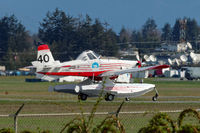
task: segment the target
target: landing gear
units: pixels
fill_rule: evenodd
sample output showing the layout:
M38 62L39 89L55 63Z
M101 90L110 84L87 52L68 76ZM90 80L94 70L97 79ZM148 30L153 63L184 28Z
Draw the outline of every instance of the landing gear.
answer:
M157 101L159 94L158 96L158 92L156 88L155 89L156 93L155 96L152 97L153 102L154 101Z
M85 101L87 99L87 95L82 93L81 92L78 96L78 99Z
M105 96L105 100L108 101L112 101L114 99L114 95L110 94L108 94Z
M153 102L154 101L157 101L158 97L158 96L157 92L156 95L152 97Z
M126 101L130 101L130 98L128 97L125 98Z

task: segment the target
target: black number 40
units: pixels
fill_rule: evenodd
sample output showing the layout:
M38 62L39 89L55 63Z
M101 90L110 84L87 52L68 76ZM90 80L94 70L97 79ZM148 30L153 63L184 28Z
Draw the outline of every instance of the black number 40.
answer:
M45 62L49 62L49 57L46 53L45 55L42 56L42 55L39 56L37 60L41 62L42 64L43 60Z

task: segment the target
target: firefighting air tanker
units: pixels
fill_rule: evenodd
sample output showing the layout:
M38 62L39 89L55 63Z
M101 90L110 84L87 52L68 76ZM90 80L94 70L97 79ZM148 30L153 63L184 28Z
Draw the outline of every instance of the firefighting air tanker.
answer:
M157 94L152 98L154 101L157 100L158 93L156 89L154 84L138 83L133 83L129 84L125 83L115 83L111 80L118 77L119 75L128 73L158 69L168 68L168 65L159 65L155 66L141 67L142 62L140 61L121 60L111 59L100 59L102 57L90 50L85 51L78 56L76 60L69 61L60 63L62 62L54 59L48 45L43 44L38 47L37 61L32 61L32 67L36 68L36 72L37 76L51 80L54 80L62 77L69 76L83 76L89 78L78 84L58 85L54 87L50 87L50 90L68 93L77 94L79 99L84 100L88 99L86 97L98 96L102 90L106 101L112 101L116 95L116 97L125 97L127 101L130 97L134 97L142 95L150 91L155 90ZM94 83L91 81L99 81L98 83Z

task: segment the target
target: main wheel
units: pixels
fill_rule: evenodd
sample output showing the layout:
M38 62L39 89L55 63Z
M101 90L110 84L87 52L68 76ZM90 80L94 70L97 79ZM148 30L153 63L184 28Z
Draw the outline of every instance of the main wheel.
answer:
M105 98L106 101L112 101L114 99L114 95L110 94L107 94Z
M126 101L130 101L130 98L128 97L125 98Z
M87 95L85 94L80 93L78 96L78 99L85 101L87 99Z

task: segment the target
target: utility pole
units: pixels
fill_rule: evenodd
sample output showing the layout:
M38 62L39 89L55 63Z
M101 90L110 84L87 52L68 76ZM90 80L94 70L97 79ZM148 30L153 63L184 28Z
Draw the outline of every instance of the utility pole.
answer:
M200 42L200 34L199 34L196 40L196 47L197 53L199 51L200 45L199 46Z
M182 19L184 20L179 20L180 28L180 34L179 38L180 42L185 42L186 40L186 29L187 19Z

